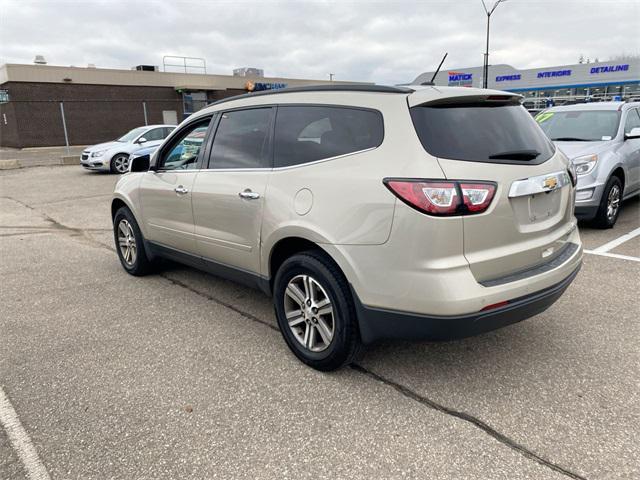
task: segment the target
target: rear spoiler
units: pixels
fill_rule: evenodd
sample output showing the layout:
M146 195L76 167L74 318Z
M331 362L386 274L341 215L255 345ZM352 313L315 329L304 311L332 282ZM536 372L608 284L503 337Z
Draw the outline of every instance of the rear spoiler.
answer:
M524 97L521 95L510 92L503 91L460 87L450 87L441 89L437 87L427 87L429 88L420 89L408 95L407 100L410 107L426 105L432 106L459 105L485 103L508 105L520 105Z

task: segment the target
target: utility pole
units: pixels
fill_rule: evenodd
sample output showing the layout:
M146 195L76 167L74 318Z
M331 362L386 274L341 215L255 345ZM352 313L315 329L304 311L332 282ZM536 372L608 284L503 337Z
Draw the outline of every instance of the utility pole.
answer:
M490 18L492 14L500 3L507 1L508 0L497 0L491 9L492 10L488 10L484 0L481 0L483 6L487 17L486 42L486 50L484 55L483 76L483 88L488 88L488 75L489 59L488 61L489 53L489 42L490 22Z

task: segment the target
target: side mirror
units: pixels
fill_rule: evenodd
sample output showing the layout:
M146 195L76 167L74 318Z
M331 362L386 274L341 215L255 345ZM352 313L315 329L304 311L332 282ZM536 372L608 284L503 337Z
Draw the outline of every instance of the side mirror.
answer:
M635 127L637 128L633 128L629 133L625 133L624 136L624 138L625 140L630 139L635 139L640 138L640 127Z
M135 157L130 160L129 169L130 172L145 172L149 170L150 166L150 156L149 154Z
M147 139L144 137L140 137L137 141L138 144L142 144L147 142Z

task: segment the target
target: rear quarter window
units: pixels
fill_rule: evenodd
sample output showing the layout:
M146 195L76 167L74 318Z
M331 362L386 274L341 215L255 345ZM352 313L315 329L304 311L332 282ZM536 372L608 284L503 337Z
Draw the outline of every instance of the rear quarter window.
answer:
M274 158L274 167L284 167L302 164L377 147L382 143L384 133L382 113L374 110L332 106L278 106L275 129Z
M555 147L542 131L528 112L521 105L495 105L486 102L477 104L425 106L411 107L411 115L415 129L423 146L428 153L438 158L478 162L539 164L549 159L555 151Z

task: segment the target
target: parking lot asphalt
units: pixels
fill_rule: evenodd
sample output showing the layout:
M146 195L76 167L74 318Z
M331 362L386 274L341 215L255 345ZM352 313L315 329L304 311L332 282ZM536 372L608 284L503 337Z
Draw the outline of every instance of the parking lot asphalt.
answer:
M640 478L638 443L640 439L640 281L640 235L608 251L625 257L597 254L598 248L640 227L640 200L627 201L615 229L601 231L582 225L581 234L587 250L582 271L563 297L544 314L501 330L456 342L385 343L371 348L356 366L326 375L303 366L288 351L277 330L271 302L264 295L195 270L171 265L153 277L135 278L123 273L114 250L108 207L116 176L83 172L79 167L43 167L0 172L0 284L1 288L0 349L0 409L0 478L252 478L611 479ZM38 458L26 457L16 445L16 432L6 425L7 410L14 412ZM33 474L38 463L47 470L44 477Z

